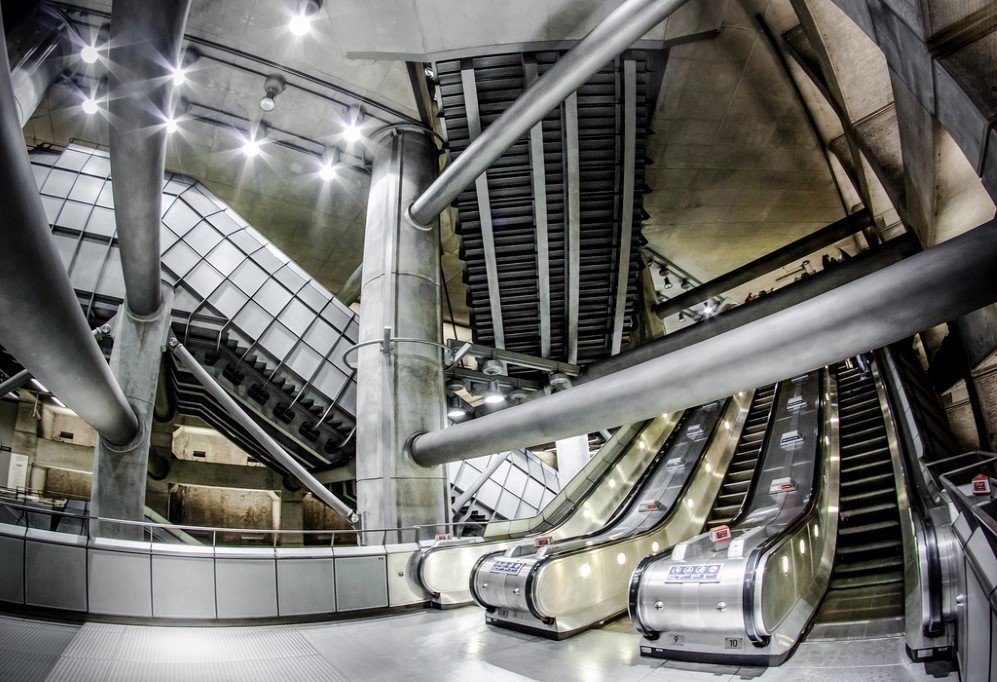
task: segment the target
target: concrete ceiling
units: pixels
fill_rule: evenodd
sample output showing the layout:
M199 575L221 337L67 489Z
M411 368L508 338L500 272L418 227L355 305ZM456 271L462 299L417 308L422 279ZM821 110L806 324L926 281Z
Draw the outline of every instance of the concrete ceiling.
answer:
M699 279L711 278L842 217L844 211L822 153L772 53L755 24L753 14L762 13L778 34L798 23L787 0L706 0L687 6L686 33L700 25L723 26L718 36L673 46L653 120L648 181L653 191L644 201L650 215L643 232L652 247ZM265 77L246 70L268 71L250 58L199 45L205 55L195 65L182 93L200 115L210 107L255 124L262 119L271 126L322 144L336 141L343 107L323 97L335 93L315 83L332 82L416 118L416 106L405 63L394 59L351 59L345 55L372 51L346 15L357 12L358 2L326 2L309 35L296 39L286 28L294 2L230 0L194 0L187 26L188 36L270 60L308 79L286 74L288 89L277 98L277 110L264 116L257 106ZM349 170L327 185L317 179L317 159L299 152L268 144L262 157L248 165L239 151L240 139L226 128L190 121L171 140L167 166L198 178L333 292L337 290L361 261L368 176ZM75 93L56 87L24 131L29 142L65 143L74 138L106 145L104 122L81 113ZM437 30L466 38L484 26L516 27L495 17L529 14L531 7L462 2L459 13L442 0L390 0L401 5L413 5ZM528 29L547 42L568 39L619 1L568 3L550 0ZM444 229L444 264L456 319L467 319L455 237L449 226ZM75 6L109 12L109 1L77 0ZM454 41L423 34L421 43L448 46ZM416 30L420 23L396 25L394 30ZM499 42L514 44L516 38L504 35ZM211 57L222 57L239 68L223 64Z

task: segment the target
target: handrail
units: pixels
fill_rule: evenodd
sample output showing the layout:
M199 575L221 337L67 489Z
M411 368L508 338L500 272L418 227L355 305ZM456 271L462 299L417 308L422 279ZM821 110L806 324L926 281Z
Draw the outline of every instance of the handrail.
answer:
M807 504L795 521L776 534L765 539L750 552L745 563L745 576L742 586L742 612L747 638L757 646L764 646L770 639L769 635L761 633L759 625L755 617L755 595L758 573L758 566L762 558L809 523L819 511L818 505L822 495L824 483L824 472L823 462L826 457L828 449L835 444L824 444L825 428L825 419L819 419L817 437L818 451L826 454L814 468L810 494ZM831 378L829 370L825 369L821 373L821 382L823 390L819 389L818 394L822 396L833 386L835 387L833 398L837 399L836 381ZM824 416L831 408L831 401L821 400ZM773 414L776 408L773 402Z

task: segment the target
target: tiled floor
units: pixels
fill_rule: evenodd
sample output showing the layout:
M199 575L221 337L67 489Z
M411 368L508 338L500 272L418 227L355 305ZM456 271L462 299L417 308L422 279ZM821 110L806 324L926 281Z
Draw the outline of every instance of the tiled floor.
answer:
M637 636L618 623L559 643L486 626L480 608L470 607L446 612L422 611L384 617L314 624L249 627L158 627L93 623L76 625L0 616L0 679L21 682L36 680L152 682L214 680L249 682L256 680L427 680L438 682L453 680L708 680L719 682L730 680L885 681L941 679L922 665L909 662L904 653L902 639L888 638L859 641L803 643L789 663L774 669L723 667L663 661L639 657Z

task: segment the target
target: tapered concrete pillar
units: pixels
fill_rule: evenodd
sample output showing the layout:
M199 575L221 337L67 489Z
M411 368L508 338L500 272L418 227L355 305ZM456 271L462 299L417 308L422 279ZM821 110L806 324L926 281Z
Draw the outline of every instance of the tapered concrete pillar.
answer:
M304 491L290 491L283 489L278 492L277 516L279 522L275 524L280 531L304 530ZM303 534L281 534L279 544L283 546L304 546L304 538Z
M123 446L113 445L101 437L95 451L91 496L91 512L94 517L135 521L145 520L146 486L155 402L163 354L167 347L173 302L173 290L164 286L159 310L149 316L139 316L129 311L127 305L122 305L115 320L113 331L114 344L109 365L139 421L139 433L133 441ZM93 534L126 539L141 539L144 531L138 527L95 521L90 529Z
M445 422L441 349L424 344L395 343L384 353L378 344L358 350L357 447L357 480L358 508L364 528L396 528L428 523L441 524L445 519L445 469L440 466L427 468L417 465L404 448L410 434L441 429ZM436 147L428 135L411 130L394 130L376 140L368 205L361 294L360 341L380 340L389 326L392 336L440 342L442 331L438 221L427 230L418 229L405 216L405 210L436 177Z

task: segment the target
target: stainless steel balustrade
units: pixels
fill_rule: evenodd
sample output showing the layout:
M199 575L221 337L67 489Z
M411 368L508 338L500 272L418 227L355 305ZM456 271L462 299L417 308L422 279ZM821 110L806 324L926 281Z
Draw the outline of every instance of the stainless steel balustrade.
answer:
M115 618L139 618L151 621L179 619L205 621L243 619L268 621L351 612L360 612L425 603L427 596L410 573L422 528L375 529L320 531L273 531L187 526L100 519L103 523L121 523L150 530L166 528L206 538L204 545L114 540L87 536L89 517L0 501L0 509L24 511L17 523L0 523L0 602L64 612L83 612ZM83 519L80 535L29 526L27 513ZM291 547L284 541L328 535L328 544ZM339 543L345 538L371 537L380 535L383 544L371 546ZM227 537L266 539L259 545L231 545Z
M602 530L536 548L533 542L525 542L504 552L481 559L472 576L472 590L477 601L488 608L487 622L561 639L613 618L626 609L628 581L634 567L647 554L687 538L702 527L709 509L700 502L715 497L735 449L751 403L751 395L740 394L728 402L722 413L714 413L715 421L699 419L711 416L701 410L690 410L692 416L667 452L663 452L655 469L647 471L644 483L630 501ZM638 504L654 491L661 509L645 514L638 511Z
M670 551L644 560L631 578L630 613L636 627L645 637L641 643L641 653L685 660L714 661L749 664L773 664L788 656L822 599L833 563L836 516L827 512L837 508L838 470L836 395L833 382L820 391L820 372L781 383L777 390L777 410L752 485L753 494L731 526L732 541L715 545L708 532L679 544ZM781 484L792 486L781 492Z
M437 541L425 549L420 559L418 573L422 585L432 596L435 605L447 607L470 603L472 599L468 583L472 568L481 556L506 549L520 538L544 534L556 540L578 536L602 527L628 497L660 446L669 436L677 423L681 413L663 415L646 423L621 427L574 478L536 516L489 523L483 538L450 539Z

